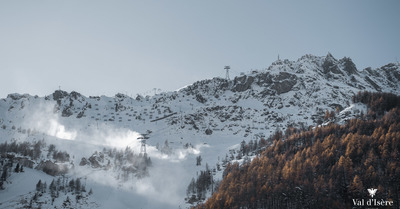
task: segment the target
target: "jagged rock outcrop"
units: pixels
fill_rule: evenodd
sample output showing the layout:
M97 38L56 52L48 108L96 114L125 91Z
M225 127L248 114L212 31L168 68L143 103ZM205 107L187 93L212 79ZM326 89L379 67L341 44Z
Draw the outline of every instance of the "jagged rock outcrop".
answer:
M274 78L274 84L270 87L273 89L278 93L276 94L281 94L289 92L297 82L297 77L296 75L285 72L280 72L279 75Z
M58 101L68 96L69 95L68 92L60 90L56 90L52 95L53 95L53 99L57 101Z
M332 72L330 73L338 74L342 74L342 73L339 68L337 64L337 60L329 53L328 53L324 60L323 65L322 63L323 72L326 74Z
M241 92L245 91L251 88L251 84L252 85L254 81L254 77L250 76L249 76L243 75L245 76L236 77L233 82L233 86L232 91Z
M341 59L342 62L344 66L343 70L349 75L356 74L358 74L358 71L355 65L350 58L344 57L346 58Z
M11 98L13 100L19 100L23 98L27 98L31 96L27 94L23 94L13 93L14 94L9 94L8 93L7 98Z

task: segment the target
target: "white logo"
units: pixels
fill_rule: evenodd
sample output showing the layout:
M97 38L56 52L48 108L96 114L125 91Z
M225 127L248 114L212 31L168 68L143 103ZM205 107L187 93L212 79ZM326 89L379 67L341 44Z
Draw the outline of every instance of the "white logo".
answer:
M372 206L376 207L377 206L381 207L381 206L386 208L388 206L393 206L394 204L393 200L376 199L375 200L374 195L375 197L378 189L371 188L367 189L368 192L370 197L372 197L372 199L356 198L352 199L353 203L353 205L358 207L363 206Z
M377 189L371 188L372 189L367 189L369 193L369 195L373 198L375 195L377 191Z

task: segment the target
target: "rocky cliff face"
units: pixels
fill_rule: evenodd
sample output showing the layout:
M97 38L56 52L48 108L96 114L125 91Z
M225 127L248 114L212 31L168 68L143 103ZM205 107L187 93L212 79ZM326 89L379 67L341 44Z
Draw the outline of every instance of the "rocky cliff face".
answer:
M308 84L324 84L320 87L330 86L325 83L344 84L346 88L349 86L359 90L371 89L377 91L389 91L394 92L399 91L399 66L392 63L376 69L367 68L363 70L358 70L350 58L345 57L339 60L335 59L330 53L324 57L319 57L311 55L305 55L296 61L282 60L277 60L265 71L254 71L249 74L236 77L231 81L227 81L219 79L214 79L196 83L186 89L186 91L197 93L206 89L213 89L210 85L215 86L219 89L224 90L229 90L233 92L243 92L260 87L264 90L268 90L271 95L277 94L278 95L286 93L294 89L295 91L306 88ZM203 88L207 86L210 88Z

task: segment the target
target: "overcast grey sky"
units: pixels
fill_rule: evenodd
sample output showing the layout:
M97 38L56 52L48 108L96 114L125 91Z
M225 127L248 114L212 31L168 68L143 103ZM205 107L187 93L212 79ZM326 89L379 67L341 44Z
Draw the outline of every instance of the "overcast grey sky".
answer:
M0 97L4 98L9 93L15 92L43 96L51 93L59 87L67 91L75 90L87 96L94 95L105 95L112 96L119 92L134 96L138 93L144 93L154 88L165 90L174 90L198 80L219 76L225 77L224 66L231 65L232 77L239 72L267 68L279 55L283 59L296 60L304 54L323 56L330 52L337 58L351 57L359 69L370 66L375 68L400 59L400 0L375 1L365 0L341 1L316 1L217 0L189 1L191 0L127 1L76 0L64 1L1 0L0 5L0 72L1 80Z

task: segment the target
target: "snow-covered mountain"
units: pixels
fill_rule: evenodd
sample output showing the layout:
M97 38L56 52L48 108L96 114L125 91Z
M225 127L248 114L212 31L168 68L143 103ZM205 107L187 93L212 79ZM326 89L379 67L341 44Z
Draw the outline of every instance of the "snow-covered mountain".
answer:
M68 176L88 178L93 187L102 187L97 190L111 192L111 199L104 201L104 193L97 194L95 189L93 200L97 203L90 206L104 208L114 203L119 207L126 207L133 204L139 204L138 208L157 208L161 205L165 208L177 208L184 205L183 201L186 187L192 177L203 168L206 162L212 167L221 160L229 150L237 148L240 142L267 136L279 129L283 131L289 126L302 127L314 126L326 122L324 118L326 111L340 111L338 120L360 113L363 109L362 105L351 104L351 97L361 91L376 91L400 93L400 65L392 63L377 69L367 68L359 71L350 58L335 59L332 55L322 56L305 55L296 61L278 60L265 70L257 70L245 73L231 80L220 78L199 81L176 91L157 94L153 96L139 96L132 98L123 94L118 94L113 97L101 96L93 96L87 97L77 92L67 92L60 90L44 97L16 94L11 94L6 98L0 100L0 143L4 142L45 141L49 144L55 144L59 150L65 151L71 155ZM154 164L149 169L149 177L133 178L131 183L127 184L120 180L121 172L130 166L120 165L119 169L106 169L108 160L113 168L118 167L111 151L107 152L102 148L107 147L125 150L128 145L139 156L144 151L138 138L143 134L148 137L146 151ZM35 188L14 189L15 197L29 192ZM196 166L195 158L200 154L203 159L203 166ZM7 195L8 199L0 195L0 205L12 199L14 195ZM34 163L47 160L48 156L43 153ZM135 198L125 199L125 191L130 191ZM5 188L0 194L11 192ZM107 177L107 183L102 179L102 175ZM87 161L81 166L83 158ZM89 162L89 158L98 160ZM14 186L8 183L7 188ZM44 147L45 153L50 152ZM221 178L219 173L215 178ZM166 183L166 179L173 183Z

